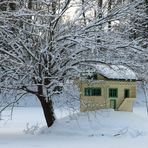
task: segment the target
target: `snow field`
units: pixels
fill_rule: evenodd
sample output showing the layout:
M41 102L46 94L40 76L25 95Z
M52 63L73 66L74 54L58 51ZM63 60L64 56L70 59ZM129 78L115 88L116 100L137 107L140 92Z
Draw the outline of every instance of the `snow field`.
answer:
M69 114L69 111L65 111L61 112L61 110L56 110L57 121L55 123L50 129L46 128L44 119L43 114L41 108L38 107L28 108L19 107L14 109L14 115L12 120L5 120L11 117L5 115L8 115L8 111L2 115L2 119L6 119L0 121L0 148L16 148L16 146L23 148L58 148L82 148L80 147L91 148L89 147L96 148L100 147L103 148L136 148L147 148L148 142L147 140L148 136L148 119L144 113L145 109L138 107L134 109L134 113L121 112L117 112L112 110L101 110L96 112L71 114L70 116L66 116Z

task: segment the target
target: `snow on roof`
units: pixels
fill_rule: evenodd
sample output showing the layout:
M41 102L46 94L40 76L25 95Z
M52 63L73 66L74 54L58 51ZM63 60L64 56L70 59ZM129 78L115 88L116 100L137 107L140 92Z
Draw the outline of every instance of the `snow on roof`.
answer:
M95 67L99 74L100 74L108 78L109 79L122 79L127 80L132 79L130 80L135 80L137 79L135 73L130 69L129 68L122 65L108 65L102 64L98 64L96 65L95 66Z

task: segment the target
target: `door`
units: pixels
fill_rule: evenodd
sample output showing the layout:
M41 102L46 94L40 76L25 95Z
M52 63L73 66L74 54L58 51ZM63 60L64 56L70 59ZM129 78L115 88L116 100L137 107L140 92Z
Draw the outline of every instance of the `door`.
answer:
M110 107L114 109L116 109L116 100L110 100Z
M124 92L124 98L129 98L129 89L125 89Z

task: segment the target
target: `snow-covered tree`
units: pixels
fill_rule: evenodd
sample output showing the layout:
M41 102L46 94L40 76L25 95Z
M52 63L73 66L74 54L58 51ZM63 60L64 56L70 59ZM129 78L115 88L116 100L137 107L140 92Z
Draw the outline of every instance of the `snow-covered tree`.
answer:
M25 93L30 93L35 95L39 100L43 109L48 128L53 124L55 119L53 107L53 95L61 93L65 84L68 80L79 76L80 71L80 67L94 63L119 64L131 66L138 63L136 57L138 60L140 54L144 55L142 47L135 46L134 39L130 41L126 34L126 29L115 29L115 25L110 25L110 30L106 29L107 23L114 24L118 21L120 22L127 17L139 3L138 1L131 3L124 3L122 5L117 5L107 12L101 1L88 1L82 0L78 1L68 0L29 0L14 1L4 0L0 2L1 9L0 18L0 83L1 93L8 95L12 93L19 95L19 98L5 100L2 101L8 106L18 101L18 99ZM96 2L98 3L97 7L97 11L93 12L96 10ZM72 12L76 12L73 15Z
M123 33L124 37L128 39L129 45L127 48L128 48L128 54L125 53L128 60L126 63L128 65L137 72L139 79L146 80L147 82L148 78L147 75L148 75L147 71L148 65L147 58L148 60L148 31L147 33L148 27L147 23L148 21L148 15L147 13L148 9L148 5L146 1L146 0L141 1L131 0L133 1L129 1L132 5L132 12L130 9L126 11L128 12L126 16L123 20L120 21L120 24L117 25Z

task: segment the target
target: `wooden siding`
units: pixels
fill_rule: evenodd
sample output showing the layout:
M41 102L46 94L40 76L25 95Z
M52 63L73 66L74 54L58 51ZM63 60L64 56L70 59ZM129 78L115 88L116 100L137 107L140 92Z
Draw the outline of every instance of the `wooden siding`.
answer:
M97 76L98 81L99 80L107 80L107 78L99 74Z

